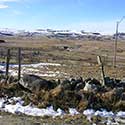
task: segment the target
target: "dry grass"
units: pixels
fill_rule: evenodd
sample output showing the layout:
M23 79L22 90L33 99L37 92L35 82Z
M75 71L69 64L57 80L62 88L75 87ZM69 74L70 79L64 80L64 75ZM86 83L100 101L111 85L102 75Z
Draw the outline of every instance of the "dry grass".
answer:
M113 51L114 45L114 41L94 41L74 40L65 40L53 39L49 39L45 37L33 38L23 38L19 37L21 38L8 38L4 39L8 42L0 44L2 48L5 47L9 47L13 48L22 47L25 51L26 52L21 52L23 53L25 57L22 62L26 63L30 63L36 62L34 63L41 62L55 62L60 63L66 65L61 68L57 70L67 73L67 76L71 76L71 75L75 76L79 75L85 77L91 77L100 78L100 73L99 68L97 64L96 56L99 55L101 56L105 65L105 71L107 76L115 77L120 78L124 78L125 76L125 41L122 41L118 43L117 57L117 67L115 70L112 66L113 62L113 55L114 55ZM64 49L60 49L60 46L68 46L70 50L71 51ZM34 56L32 54L38 50L41 54ZM13 52L17 54L17 51ZM27 51L25 50L29 50L30 51Z

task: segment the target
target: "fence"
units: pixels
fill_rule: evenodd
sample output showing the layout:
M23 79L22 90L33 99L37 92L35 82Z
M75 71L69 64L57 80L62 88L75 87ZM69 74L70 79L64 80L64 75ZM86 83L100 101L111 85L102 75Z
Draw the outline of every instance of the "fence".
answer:
M100 65L101 67L102 77L100 77L100 71L98 74L97 71L99 69L99 65L95 70L95 68L97 64L97 59L96 61L97 56L96 55L92 55L94 59L93 60L88 57L84 59L84 55L83 54L83 59L81 55L75 56L74 52L70 51L72 52L66 51L56 52L56 49L52 54L49 49L48 51L47 51L40 48L14 48L0 47L0 62L6 64L6 69L5 76L6 74L6 79L8 79L9 68L9 64L15 63L18 64L18 70L17 68L18 76L18 80L20 79L21 75L21 63L23 64L27 64L27 63L31 64L35 63L48 62L55 61L55 60L60 63L64 64L64 66L60 68L64 68L60 70L67 73L66 69L67 70L69 70L69 74L67 74L68 76L73 75L75 76L76 75L82 76L83 75L86 77L84 78L89 77L102 78L104 84L104 78L103 80L104 74L104 70L103 66L106 65L110 64L108 68L110 68L112 64L112 60L108 57L108 55L101 56L101 62L103 62L103 65ZM117 74L117 72L115 72L113 73ZM65 65L66 63L67 65L67 66ZM63 74L62 74L63 76L65 75ZM87 67L88 69L85 68ZM54 71L56 72L55 69ZM84 70L85 72L84 74ZM114 76L116 76L115 74ZM63 62L64 61L66 62ZM91 71L92 70L94 71ZM96 76L98 77L95 77Z

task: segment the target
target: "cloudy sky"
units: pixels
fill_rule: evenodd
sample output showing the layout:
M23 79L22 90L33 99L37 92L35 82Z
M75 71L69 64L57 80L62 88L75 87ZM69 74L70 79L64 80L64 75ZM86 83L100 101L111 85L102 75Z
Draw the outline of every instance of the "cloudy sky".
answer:
M113 33L115 32L115 28L116 22L120 20L124 15L125 17L125 0L0 0L0 28L6 28L27 29L31 29L44 28L61 29L82 30L96 32L109 33ZM121 32L125 32L125 19L124 22L123 20L119 26L120 33Z

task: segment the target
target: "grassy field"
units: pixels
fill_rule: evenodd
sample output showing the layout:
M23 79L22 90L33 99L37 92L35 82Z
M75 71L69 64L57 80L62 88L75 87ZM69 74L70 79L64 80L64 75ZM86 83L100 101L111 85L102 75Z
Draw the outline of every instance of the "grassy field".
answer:
M51 62L63 64L63 66L57 70L65 72L68 76L81 76L86 78L87 77L92 77L100 79L100 71L99 67L97 63L97 55L101 56L105 67L105 73L107 76L120 78L124 78L125 76L125 41L122 41L118 42L117 57L117 67L113 68L114 47L114 41L91 41L77 40L53 39L49 39L45 37L33 38L23 38L19 37L21 38L3 38L7 41L5 43L1 43L0 46L0 51L4 53L3 55L5 55L6 51L6 47L12 48L11 49L11 62L15 63L16 62L17 62L16 56L17 58L17 52L16 48L20 47L23 49L22 52L22 63L32 63L47 62ZM1 56L0 58L1 62L5 60L5 56Z
M48 66L43 70L57 71L65 73L65 75L60 76L56 78L62 78L73 76L73 78L78 76L82 76L84 78L92 77L101 80L100 69L99 65L97 63L97 55L101 56L104 64L104 68L106 76L117 78L121 78L119 79L125 78L125 41L118 42L117 57L117 67L113 69L113 60L114 54L113 50L114 46L114 41L95 41L73 40L61 40L57 39L39 38L5 38L6 42L0 44L0 62L5 62L6 58L7 48L11 48L11 63L18 63L17 56L17 48L20 47L22 48L22 63L26 64L46 62L44 63L58 63L62 65L58 67ZM49 91L42 91L31 93L24 92L18 85L14 84L7 84L9 86L1 87L1 92L9 92L13 91L15 95L19 96L23 95L24 100L26 106L29 102L29 100L36 104L40 109L48 104L54 105L55 107L59 106L61 108L66 110L69 105L74 106L79 105L76 107L80 110L84 110L89 104L88 100L79 100L77 97L76 91L63 91L63 89L58 92L56 88ZM5 125L22 123L27 125L32 124L48 123L48 125L61 123L64 124L83 124L89 125L89 122L83 114L75 115L74 117L67 115L62 118L58 117L54 119L46 116L42 118L21 116L20 117L0 114L2 119L0 121L1 124ZM84 91L80 91L83 95L87 96L89 95L92 99L90 100L96 100L94 104L95 108L100 107L104 105L104 107L109 107L114 110L118 110L124 109L124 100L119 100L119 93L117 97L116 87L113 91L111 87L111 89L107 89L107 91L102 94L102 92L96 94L94 93L84 93ZM102 121L106 119L103 118L93 117L92 119L95 124L98 120ZM120 94L120 99L124 95L124 91ZM6 120L7 118L8 122L2 122ZM50 78L55 79L55 76ZM4 91L7 89L9 91ZM60 93L64 93L62 94L60 96ZM55 92L57 92L56 94L55 96ZM43 69L38 69L41 70ZM63 99L62 96L63 95Z

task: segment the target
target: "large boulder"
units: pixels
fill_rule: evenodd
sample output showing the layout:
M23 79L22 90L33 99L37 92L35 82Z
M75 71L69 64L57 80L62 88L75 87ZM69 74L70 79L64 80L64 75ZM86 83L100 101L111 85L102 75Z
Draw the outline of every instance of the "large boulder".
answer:
M65 89L63 90L72 90L70 91L78 90L82 89L84 87L84 83L82 77L78 77L80 78L74 78L66 79L61 82L61 86Z
M20 84L29 89L32 91L35 91L33 90L38 91L42 89L47 90L48 90L52 89L56 87L56 82L47 80L44 79L39 77L39 76L27 74L26 73L20 81Z
M71 86L71 90L79 90L83 88L84 87L84 83L82 77L77 77L79 78L73 78L70 80Z

